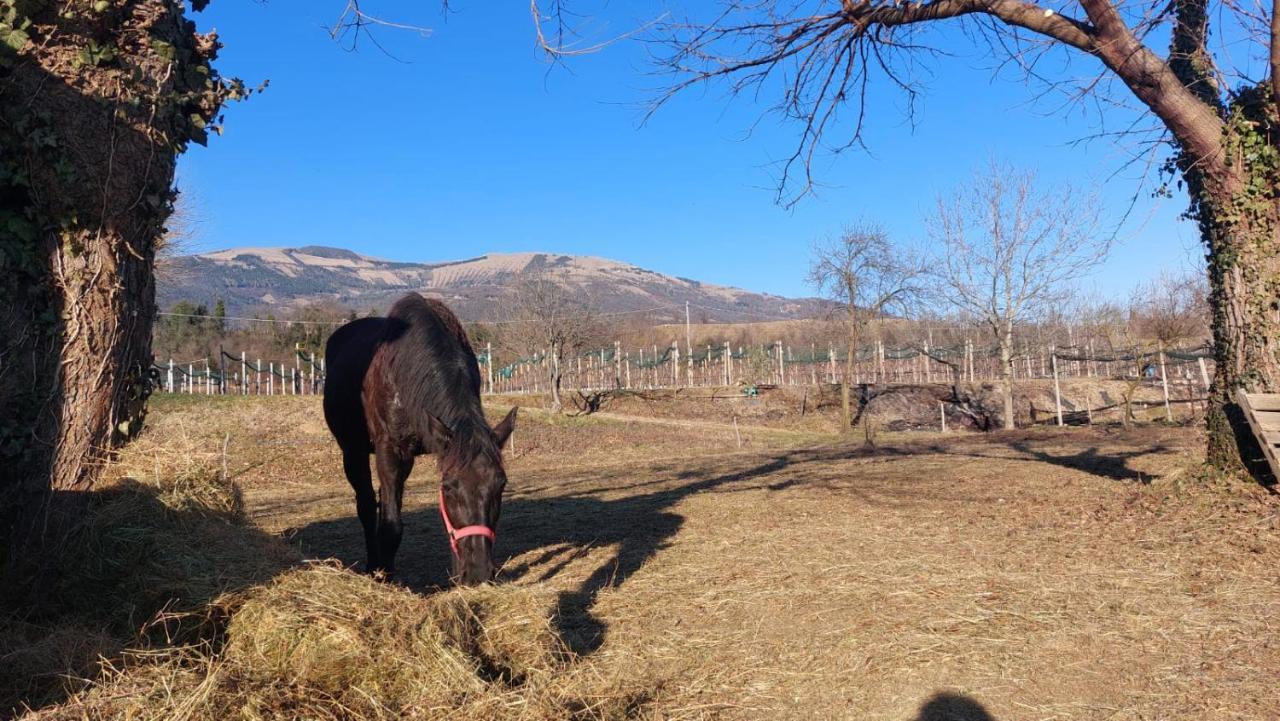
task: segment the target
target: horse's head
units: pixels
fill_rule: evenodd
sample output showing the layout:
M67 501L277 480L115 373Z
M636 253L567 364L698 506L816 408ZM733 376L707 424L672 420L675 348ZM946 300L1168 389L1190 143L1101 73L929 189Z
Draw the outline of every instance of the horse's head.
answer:
M505 418L491 429L486 426L476 429L474 435L488 434L492 437L468 437L455 433L447 441L449 447L441 457L442 483L440 493L440 507L453 552L453 577L459 584L474 585L492 580L496 571L492 556L506 479L501 450L514 429L516 409L512 408Z

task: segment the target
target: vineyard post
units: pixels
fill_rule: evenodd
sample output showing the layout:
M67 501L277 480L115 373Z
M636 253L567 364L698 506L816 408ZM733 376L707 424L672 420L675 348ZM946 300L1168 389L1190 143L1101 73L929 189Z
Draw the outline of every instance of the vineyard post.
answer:
M728 388L733 385L732 374L732 349L729 341L726 340L724 344L724 358L725 384Z
M1203 385L1206 391L1210 391L1210 382L1204 358L1202 357L1197 358Z
M248 387L247 360L245 351L241 351L241 395L248 395Z
M1163 397L1166 413L1166 421L1172 423L1173 419L1170 402L1170 398L1166 370L1165 355L1161 346L1158 356L1160 368Z
M671 346L671 353L670 358L672 362L672 375L671 382L673 388L678 387L679 383L680 351L677 341L673 340Z
M775 343L777 362L777 371L778 385L780 386L785 385L785 372L782 341L778 340Z
M932 384L931 360L930 353L930 345L927 339L924 342L924 357L923 361L926 383Z
M255 358L255 377L254 390L256 395L262 395L261 374L261 362L260 358Z
M269 362L268 385L268 395L274 395L274 379L275 375L274 362Z
M946 418L945 401L940 401L939 404L940 408L941 426L941 430L943 433L947 433Z
M632 388L631 371L631 366L628 352L625 357L625 382L627 390Z
M299 381L300 371L300 351L295 347L294 366L293 373L291 377L291 385L294 395L299 395L300 391L305 392L305 386Z
M217 386L217 394L225 394L226 390L225 351L220 343L219 347L218 364L219 374Z
M621 342L615 339L614 344L614 363L615 377L614 388L622 388L622 361Z
M167 378L168 391L173 394L174 390L174 362L171 356L169 360Z
M187 392L189 395L195 393L194 382L194 375L193 364L188 363L188 372L186 382L187 388Z
M1051 345L1050 352L1051 365L1054 382L1055 402L1057 421L1057 426L1064 426L1062 411L1058 368L1056 350Z

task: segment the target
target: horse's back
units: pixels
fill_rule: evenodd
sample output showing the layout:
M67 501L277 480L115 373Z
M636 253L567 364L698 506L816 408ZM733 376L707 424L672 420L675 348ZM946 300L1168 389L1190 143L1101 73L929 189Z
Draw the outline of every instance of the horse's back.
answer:
M404 358L403 367L409 372L421 378L432 377L440 384L465 388L478 404L481 384L477 359L465 329L460 321L446 304L434 298L425 298L415 292L402 297L393 305L388 314L390 320L404 322L407 326L406 335L415 336L417 340L415 351Z
M323 404L326 423L344 450L354 450L362 445L371 451L361 394L365 376L378 349L388 336L389 326L387 318L361 318L343 325L332 334L326 344L326 375Z

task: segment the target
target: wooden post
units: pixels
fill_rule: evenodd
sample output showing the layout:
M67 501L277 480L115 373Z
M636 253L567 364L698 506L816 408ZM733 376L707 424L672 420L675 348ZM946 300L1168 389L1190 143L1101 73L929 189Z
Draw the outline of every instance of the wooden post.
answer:
M673 340L672 342L670 359L672 364L672 370L671 377L672 387L675 388L679 386L680 352L678 342Z
M274 362L269 362L268 385L268 395L274 395L274 383L275 373Z
M194 383L193 364L188 364L188 372L186 382L188 394L194 394L195 390Z
M775 353L777 361L777 381L779 386L785 385L785 372L784 363L782 342L778 339L775 343Z
M262 394L261 374L261 361L259 357L255 361L255 394L260 395Z
M625 358L625 386L628 390L632 388L631 371L631 366L629 358L629 351Z
M926 340L923 345L924 349L923 363L926 383L932 383L931 366L931 359L929 355L930 346L928 341Z
M1206 392L1210 390L1210 382L1205 361L1203 357L1197 358L1197 359L1203 385Z
M1173 423L1173 417L1170 402L1170 397L1167 378L1165 359L1165 355L1161 347L1158 357L1160 365L1161 381L1167 422Z
M943 433L947 432L946 418L945 401L939 401L940 408L941 426L941 430Z
M1092 392L1086 392L1086 408L1088 424L1089 426L1093 426L1092 401ZM1089 368L1087 364L1085 368Z
M494 387L494 359L492 351L492 342L486 342L486 357L488 389L489 394L493 394L495 390Z
M1056 360L1056 351L1051 348L1051 364L1054 383L1055 401L1057 424L1060 427L1064 425L1063 419L1059 380L1058 367Z
M167 379L167 386L170 393L174 393L174 362L172 358L170 358L168 366Z
M614 341L614 352L615 388L621 388L623 380L622 371L622 360L621 345L620 341Z
M725 341L724 348L725 383L726 386L733 386L732 365L732 348L729 341Z
M241 351L241 395L248 395L248 385L247 383L248 379L247 368L248 370L246 355L245 351Z

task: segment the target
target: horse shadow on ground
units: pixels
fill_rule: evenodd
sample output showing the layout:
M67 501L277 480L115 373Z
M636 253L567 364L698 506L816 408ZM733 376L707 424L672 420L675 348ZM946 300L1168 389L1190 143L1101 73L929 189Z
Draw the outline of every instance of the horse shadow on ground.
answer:
M692 467L658 463L649 465L641 474L649 476L633 483L585 482L580 476L569 480L563 495L516 495L505 500L495 555L498 559L523 559L500 569L499 580L549 581L599 547L616 548L611 557L574 588L559 593L556 617L562 637L571 649L582 656L596 651L604 641L608 627L591 612L601 591L622 586L655 555L670 546L686 520L673 510L683 499L700 494L759 490L780 491L800 485L827 486L831 481L804 475L803 465L864 458L936 453L976 458L1019 460L1018 456L985 453L959 437L953 440L886 445L873 448L848 444L775 452L756 457L748 468L726 468L717 462ZM403 514L405 535L397 560L397 582L422 593L449 587L450 552L435 503ZM1030 438L1009 438L999 443L1024 456L1023 460L1037 460L1122 481L1146 478L1127 466L1133 458L1165 450L1165 446L1103 454L1096 446L1077 453L1056 455L1035 447ZM335 557L351 566L361 566L366 553L353 502L350 515L312 523L294 532L292 538L310 557ZM882 488L880 494L842 483L839 488L869 503L902 504L915 492L912 488Z
M565 495L541 497L515 496L504 501L495 555L498 560L524 558L520 563L502 566L498 580L526 579L547 582L598 547L613 547L617 550L574 588L558 594L556 617L560 633L571 650L580 655L591 654L603 643L608 627L591 612L601 591L620 587L661 550L668 548L684 523L684 517L672 510L682 499L702 493L735 493L767 487L759 480L795 464L847 458L849 452L826 449L819 451L790 451L763 458L747 468L725 473L654 473L654 479L630 485L589 487ZM404 514L405 538L397 558L397 581L418 592L429 592L449 586L450 551L435 504ZM334 557L350 565L361 565L365 554L359 523L353 515L315 522L294 532L293 538L307 556ZM652 485L654 490L623 497L602 498L599 494L642 490Z

